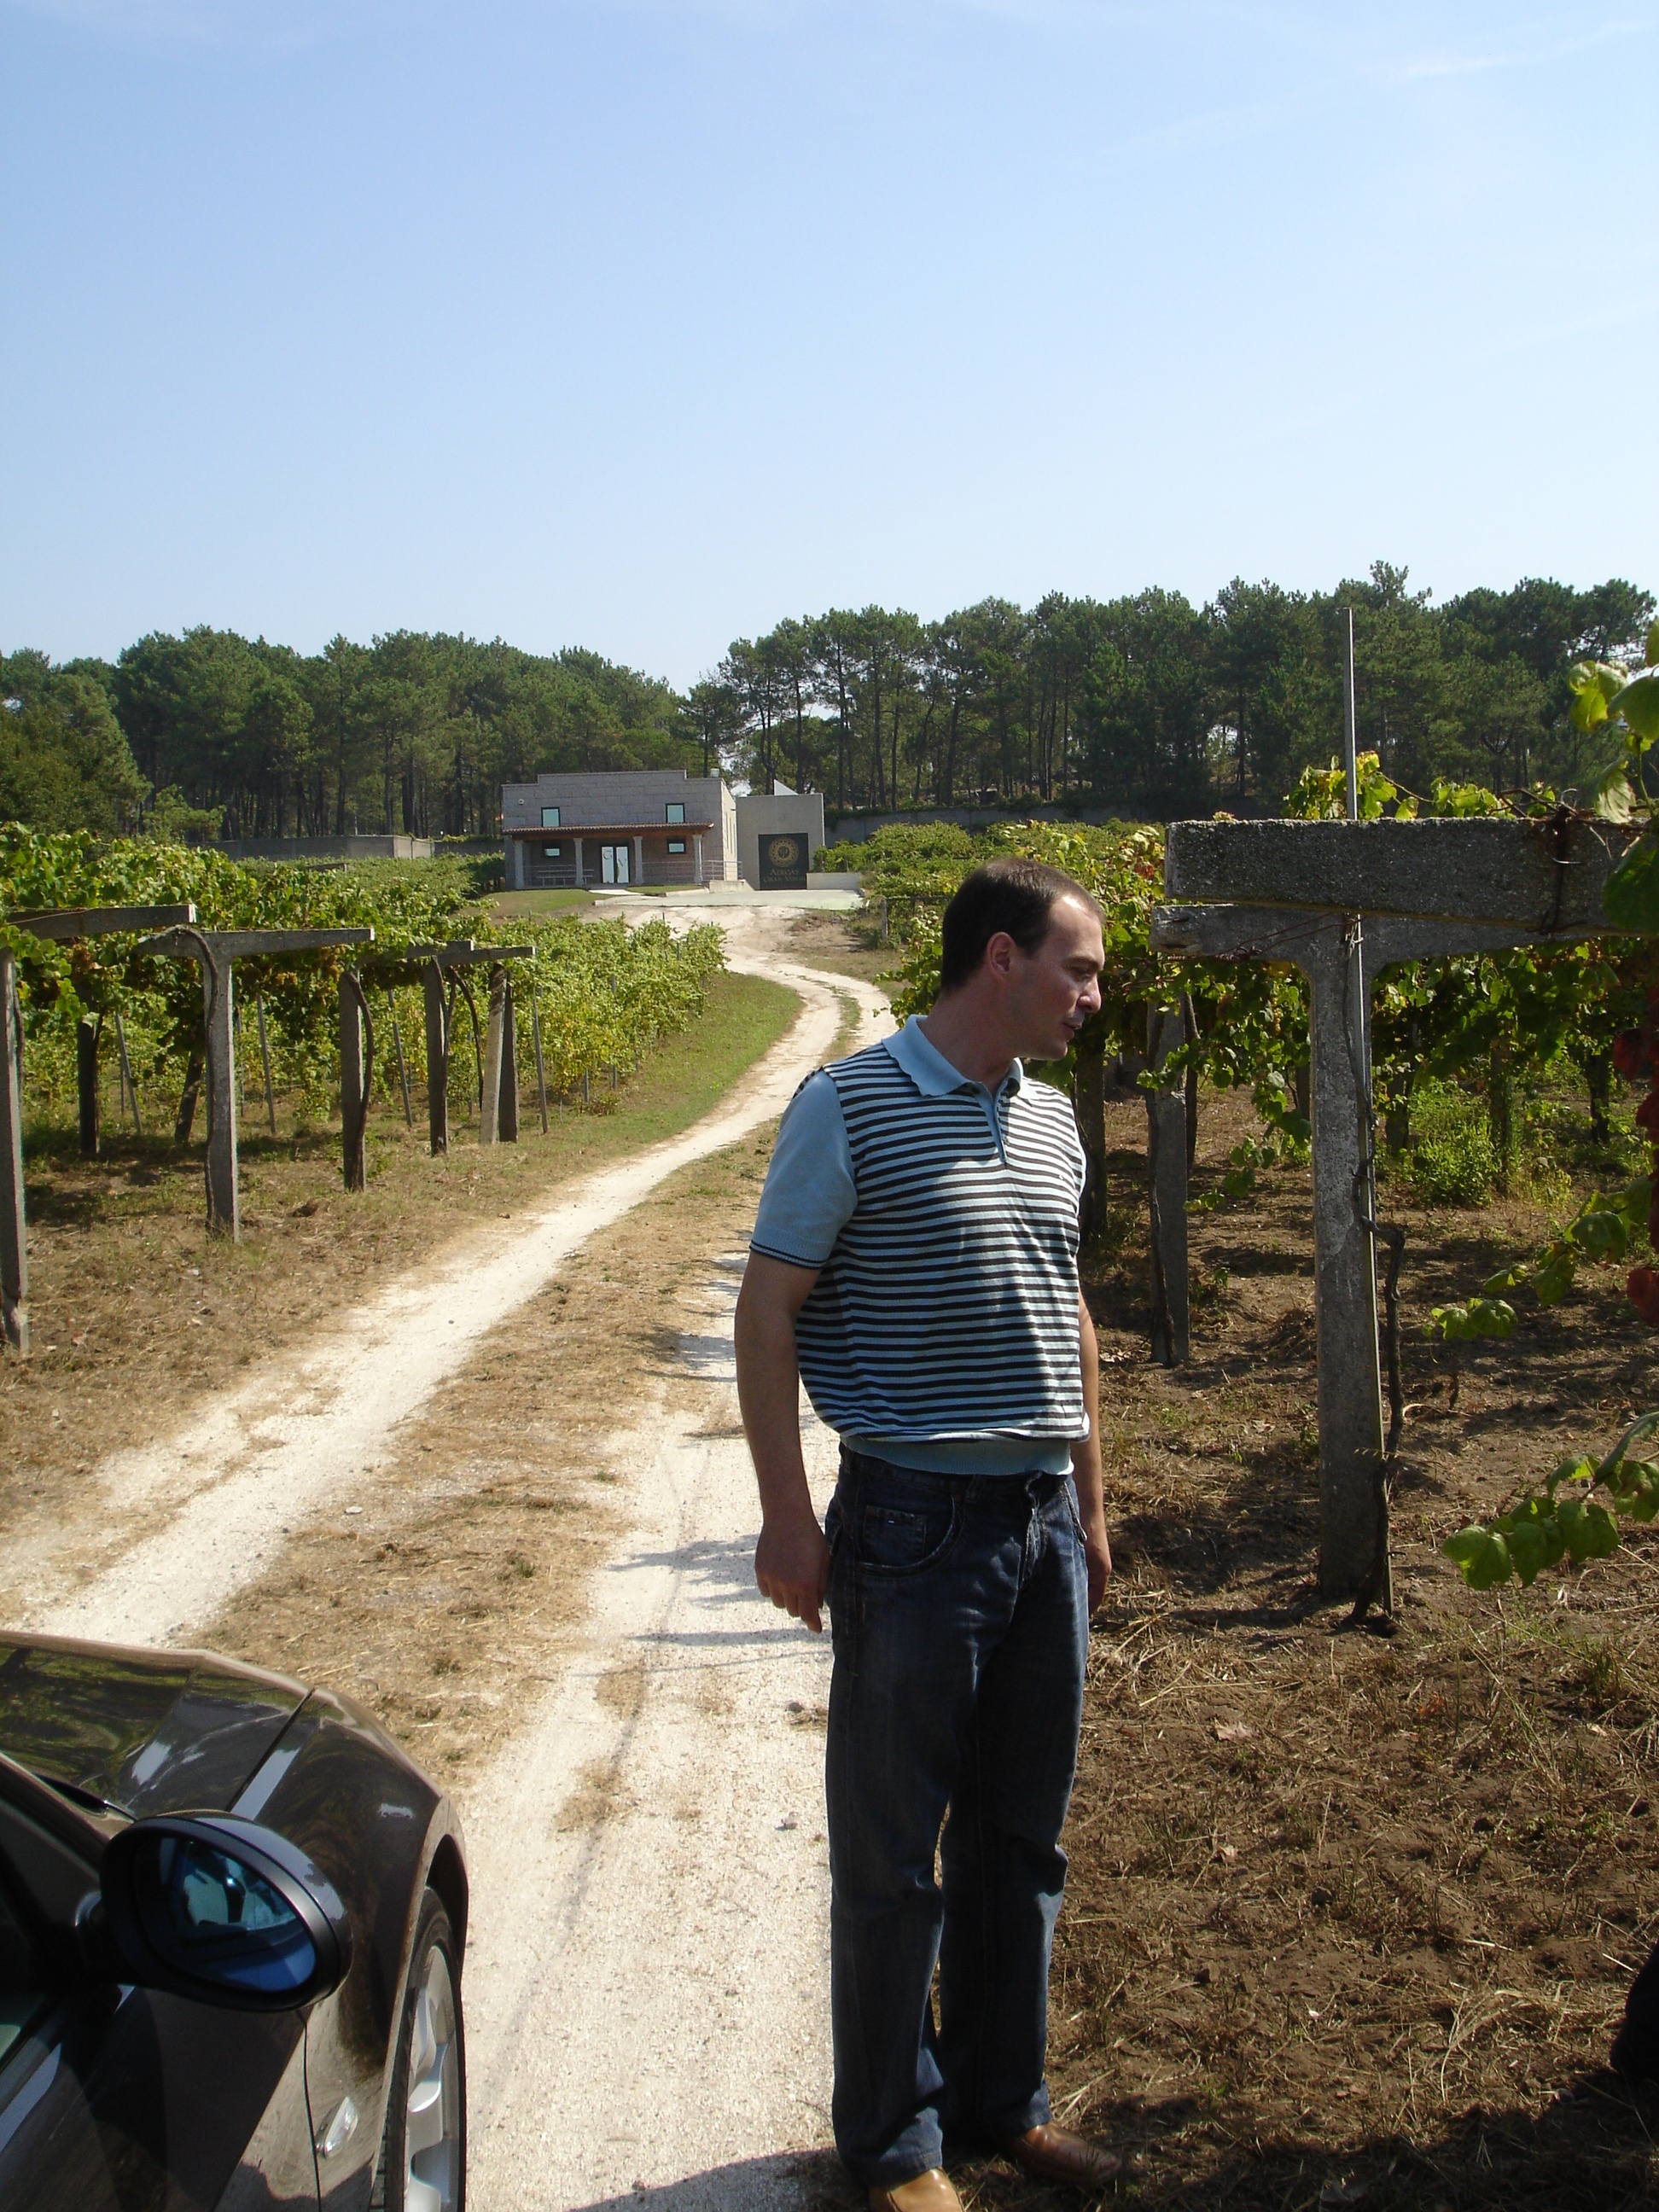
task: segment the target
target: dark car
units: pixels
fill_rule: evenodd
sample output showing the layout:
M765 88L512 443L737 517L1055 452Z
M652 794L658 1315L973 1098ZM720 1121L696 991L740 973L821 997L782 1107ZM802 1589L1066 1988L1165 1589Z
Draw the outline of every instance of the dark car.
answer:
M447 1798L369 1718L343 1698L202 1653L155 1652L0 1633L0 2205L13 2212L254 2212L321 2205L339 2212L463 2212L466 2093L460 1984L469 1892L459 1825Z

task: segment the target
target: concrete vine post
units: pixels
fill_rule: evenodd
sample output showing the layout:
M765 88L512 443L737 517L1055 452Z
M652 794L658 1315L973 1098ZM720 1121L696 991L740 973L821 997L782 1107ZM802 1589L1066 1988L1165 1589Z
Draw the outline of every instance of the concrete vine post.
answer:
M1184 823L1170 825L1166 845L1166 894L1226 902L1156 909L1150 931L1153 948L1198 957L1291 963L1310 982L1310 1056L1321 1501L1320 1591L1328 1598L1377 1598L1387 1589L1385 1489L1388 1472L1382 1410L1369 1002L1376 976L1392 964L1597 935L1608 927L1601 897L1607 878L1634 842L1633 834L1596 821L1565 818Z
M236 1239L240 1237L234 1051L234 963L240 957L283 958L295 954L373 943L371 927L290 930L208 930L175 926L141 942L140 952L198 962L202 970L204 1008L204 1039L209 1121L206 1171L209 1232Z

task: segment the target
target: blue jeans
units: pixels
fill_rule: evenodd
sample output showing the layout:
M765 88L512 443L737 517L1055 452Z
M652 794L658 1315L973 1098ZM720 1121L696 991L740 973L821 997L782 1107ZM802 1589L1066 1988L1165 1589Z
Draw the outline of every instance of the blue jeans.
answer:
M827 1515L834 1656L825 1763L831 1876L831 1994L835 2062L833 2119L837 2150L857 2181L892 2186L940 2162L945 2132L993 2145L1049 2120L1045 2063L1048 1965L1067 1862L1059 1843L1075 1771L1088 1633L1087 1571L1071 1481L1066 1476L949 1477L903 1469L843 1449L841 1480ZM931 1990L939 1967L938 2021Z

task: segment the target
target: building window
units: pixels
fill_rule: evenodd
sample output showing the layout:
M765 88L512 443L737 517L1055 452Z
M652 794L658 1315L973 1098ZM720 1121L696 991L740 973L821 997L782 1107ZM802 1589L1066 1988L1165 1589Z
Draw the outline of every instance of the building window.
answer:
M671 824L684 824L686 818L685 805L684 802L669 802L665 809L665 821Z
M687 849L684 839L670 839L667 842L667 852L671 854L684 854Z
M558 844L549 844L543 848L544 859L551 860L560 859L562 855L562 847Z
M560 808L556 805L544 806L541 809L541 828L545 829L556 829L562 826Z

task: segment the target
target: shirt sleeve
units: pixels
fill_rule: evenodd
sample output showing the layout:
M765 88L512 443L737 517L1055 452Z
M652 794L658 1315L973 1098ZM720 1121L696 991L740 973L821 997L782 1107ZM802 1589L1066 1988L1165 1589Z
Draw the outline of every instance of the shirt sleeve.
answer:
M753 1251L798 1266L818 1268L828 1260L841 1230L855 1208L857 1195L850 1152L839 1096L833 1081L821 1071L807 1079L784 1113L750 1243Z

